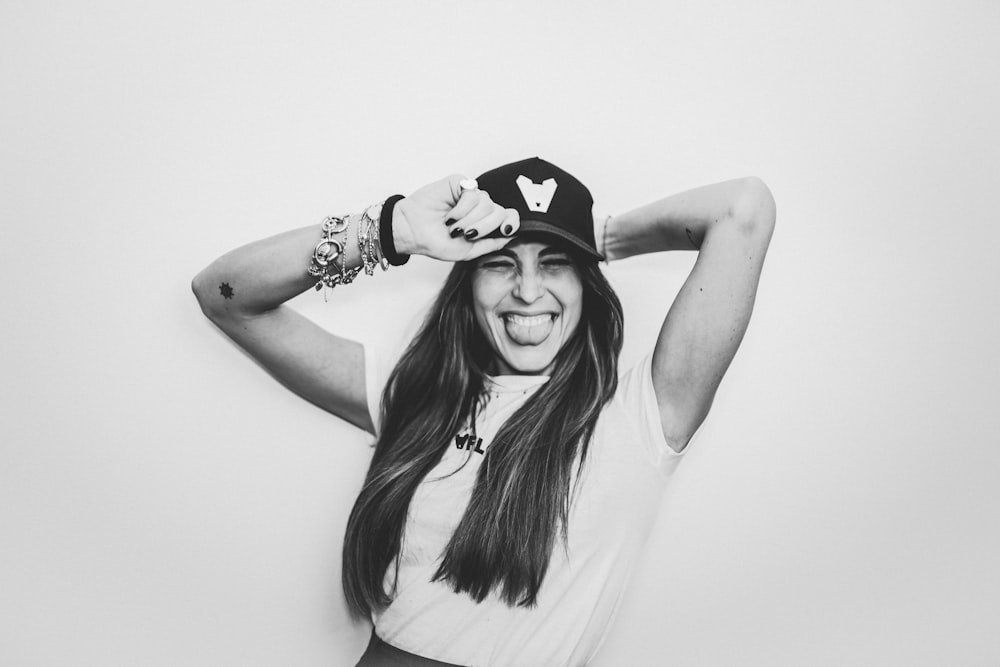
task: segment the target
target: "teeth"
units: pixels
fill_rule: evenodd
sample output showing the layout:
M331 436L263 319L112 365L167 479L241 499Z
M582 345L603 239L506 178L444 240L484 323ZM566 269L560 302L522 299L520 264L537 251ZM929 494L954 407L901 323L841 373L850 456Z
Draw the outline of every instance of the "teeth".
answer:
M511 314L509 314L504 317L512 323L520 326L529 327L544 324L552 320L552 315L545 314L533 316L526 316Z

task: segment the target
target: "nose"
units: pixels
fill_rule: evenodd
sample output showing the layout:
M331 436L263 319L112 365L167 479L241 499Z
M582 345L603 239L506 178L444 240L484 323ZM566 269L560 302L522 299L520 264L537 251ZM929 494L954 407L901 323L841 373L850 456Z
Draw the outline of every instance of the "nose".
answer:
M525 267L519 274L517 278L513 293L515 297L524 302L529 304L533 303L542 297L545 289L543 282L543 278L537 270L531 267Z

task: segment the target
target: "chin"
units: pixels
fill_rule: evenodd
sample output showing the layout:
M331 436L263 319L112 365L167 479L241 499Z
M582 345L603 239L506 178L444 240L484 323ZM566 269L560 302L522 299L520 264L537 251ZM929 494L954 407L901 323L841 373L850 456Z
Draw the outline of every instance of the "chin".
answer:
M512 354L501 355L497 358L496 363L499 375L510 374L534 375L543 374L550 374L555 360L555 354L540 353L540 351L525 351Z

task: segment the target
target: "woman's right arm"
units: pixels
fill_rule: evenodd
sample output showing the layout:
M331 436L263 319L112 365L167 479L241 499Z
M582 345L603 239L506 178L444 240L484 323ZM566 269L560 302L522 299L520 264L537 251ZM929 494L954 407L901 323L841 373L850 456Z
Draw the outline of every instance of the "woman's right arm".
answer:
M318 280L307 273L315 246L322 238L319 225L312 225L251 243L231 251L214 261L193 279L192 288L205 315L284 385L307 400L369 432L374 431L366 404L364 354L362 344L332 334L283 303L313 286ZM357 244L349 244L346 259L348 268L361 263Z
M367 409L364 353L362 344L330 333L283 303L315 285L318 279L307 273L317 243L323 238L319 225L311 225L242 246L215 260L195 277L191 286L205 315L233 340L289 389L320 407L371 433L374 429ZM477 228L480 238L512 218L516 225L516 212L496 206L483 191L460 189L460 174L424 187L398 203L393 212L393 236L398 253L421 254L448 261L465 260L499 249L508 239L486 239L471 241L451 237L445 221L452 218L465 229ZM349 228L336 238L347 239L344 257L347 270L362 263L357 237L358 216L352 216Z

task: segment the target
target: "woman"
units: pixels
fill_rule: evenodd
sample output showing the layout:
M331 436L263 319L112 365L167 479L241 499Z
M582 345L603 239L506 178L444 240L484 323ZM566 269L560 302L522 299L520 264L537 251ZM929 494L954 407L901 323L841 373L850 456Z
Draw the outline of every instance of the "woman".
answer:
M353 611L374 618L373 638L359 665L582 665L592 659L612 619L628 576L649 531L665 481L708 412L713 396L745 333L775 216L774 202L764 183L751 177L698 188L595 223L589 190L569 173L533 157L496 168L469 182L456 175L344 218L327 218L321 231L311 226L246 246L222 257L196 276L193 287L205 314L297 394L377 436L373 460L346 529L343 565L344 594ZM374 374L376 364L361 344L335 336L281 304L310 287L336 287L381 263L403 264L411 253L456 262L423 326L385 383ZM698 250L698 259L665 318L655 348L620 378L617 363L622 334L621 306L597 263L664 250Z

